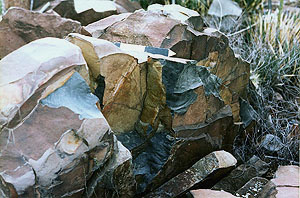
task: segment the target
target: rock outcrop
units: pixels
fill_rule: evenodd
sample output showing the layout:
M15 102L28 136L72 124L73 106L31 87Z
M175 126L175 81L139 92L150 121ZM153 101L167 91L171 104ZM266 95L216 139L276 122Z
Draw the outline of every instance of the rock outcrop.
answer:
M20 8L10 8L5 14L2 19L0 23L0 60L5 56L11 52L28 43L37 39L48 37L52 37L63 38L72 32L80 32L81 28L80 23L72 20L63 18L57 15L40 13Z
M115 193L122 195L133 195L135 191L135 182L132 171L131 154L115 137L108 124L97 106L98 98L92 94L84 78L88 75L85 62L79 48L65 40L50 38L46 38L30 43L8 55L0 61L1 77L1 118L0 149L1 153L0 168L0 174L5 182L12 184L18 194L24 197L34 197L38 194L42 197L82 197L84 193L89 197L93 196L86 189L87 181L89 181L89 188L101 193L101 185L105 185L105 191L109 190L109 186L118 187L111 190ZM18 72L8 73L13 67ZM15 90L8 94L7 89ZM104 176L110 178L106 180L102 179Z
M226 172L230 170L230 168L236 165L237 161L230 153L223 151L216 151L206 156L197 162L190 168L181 173L164 184L154 191L144 197L147 198L153 198L158 197L162 198L177 197L185 193L194 186L206 179L209 175L218 174L218 175L222 174L226 174Z

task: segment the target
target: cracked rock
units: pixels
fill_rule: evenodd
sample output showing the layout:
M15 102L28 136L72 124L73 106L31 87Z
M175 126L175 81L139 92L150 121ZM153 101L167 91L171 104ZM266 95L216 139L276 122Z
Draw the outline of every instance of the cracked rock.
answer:
M3 16L2 20L0 23L0 60L5 56L11 52L32 41L42 38L49 37L53 37L62 38L70 33L75 32L80 32L81 26L79 22L68 19L63 18L59 16L51 14L40 13L20 8L10 8Z

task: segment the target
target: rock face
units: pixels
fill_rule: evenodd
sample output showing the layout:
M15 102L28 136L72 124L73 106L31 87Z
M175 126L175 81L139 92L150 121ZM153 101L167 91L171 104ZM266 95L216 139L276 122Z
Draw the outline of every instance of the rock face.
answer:
M12 53L0 61L1 77L1 89L6 91L9 87L16 91L9 93L1 91L1 118L0 149L1 153L0 160L0 174L5 182L10 183L22 197L34 197L38 194L42 197L82 197L84 193L89 197L93 196L88 189L93 189L100 194L110 190L109 186L114 186L113 192L122 195L133 195L135 191L135 181L132 173L131 154L114 136L106 120L97 107L98 98L91 93L83 77L87 75L86 64L78 47L64 40L52 38L45 38L28 44ZM12 75L7 73L11 68L17 66L17 72ZM87 181L91 182L86 190ZM4 96L11 100L3 100ZM109 177L106 181L101 177ZM25 68L24 64L32 66Z
M55 2L50 6L53 11L64 17L79 21L83 25L87 25L115 14L125 13L132 12L136 10L141 8L137 2L133 2L126 0L107 1L99 0L76 0L64 1L60 0Z
M194 198L205 198L203 197L212 198L237 198L237 197L227 192L223 191L219 191L207 189L200 189L198 190L192 190L191 193Z
M233 117L235 122L240 122L239 110L240 112L239 97L246 98L246 90L249 80L250 72L250 68L249 64L236 57L229 46L229 42L226 36L214 29L207 28L203 31L202 19L194 13L186 14L184 19L178 20L184 16L173 8L163 7L157 5L148 11L140 10L130 15L115 17L107 21L102 21L87 27L87 30L92 36L114 42L118 42L158 47L170 49L176 53L176 57L195 60L199 61L196 65L208 67L211 73L215 75L221 79L221 91L220 95L224 102L232 108ZM183 13L187 12L184 7ZM110 20L110 24L106 23Z
M294 198L299 197L299 166L280 166L276 172L275 174L275 178L271 180L276 186L276 190L279 192L276 194L276 198L288 198L286 197Z
M266 179L261 177L255 177L250 180L242 187L236 192L236 196L237 195L241 197L257 198L262 197L272 197L270 196L266 196L266 194L264 194L263 190L268 183L270 181Z
M249 161L244 164L241 165L234 169L228 176L224 178L216 184L214 185L212 189L219 190L223 190L231 193L234 194L243 186L250 180L255 177L259 177L264 175L268 171L269 167L267 163L263 161L256 156L253 156Z
M175 197L179 196L186 192L195 185L200 182L207 178L211 174L221 174L215 172L221 172L225 173L233 166L237 163L236 159L229 153L224 151L216 151L206 156L193 165L192 167L181 173L164 184L156 190L145 196L146 198L150 198L158 197L162 198Z
M48 14L44 14L27 10L20 8L10 8L3 17L0 23L0 60L5 56L11 52L28 43L37 39L47 37L53 37L62 38L72 32L80 32L81 27L80 23L72 20L62 18L56 15Z
M203 157L214 150L225 148L233 142L234 135L233 124L233 113L238 113L231 106L231 93L228 89L225 94L221 93L224 86L221 78L211 73L206 66L199 66L196 61L159 56L152 54L135 53L129 49L121 50L107 41L96 39L75 34L70 34L68 40L80 47L90 70L90 87L98 97L102 106L102 111L108 122L121 141L137 156L133 163L139 164L135 170L136 176L140 182L138 186L139 192L152 191L162 184L186 169ZM159 151L152 147L159 138L169 146L163 148L165 154L158 158ZM132 16L144 14L143 20L148 20L147 16L154 14L143 11L139 11L114 24L122 24ZM147 160L143 160L143 155L139 157L143 152L148 154ZM166 138L167 134L175 136L179 139ZM156 131L162 131L165 135L157 135ZM160 162L152 165L152 158ZM147 60L147 56L153 57ZM124 119L126 117L131 119Z
M29 10L31 7L31 0L1 0L2 2L2 8L3 6L4 10L8 10L11 7L18 7L22 8L27 9Z

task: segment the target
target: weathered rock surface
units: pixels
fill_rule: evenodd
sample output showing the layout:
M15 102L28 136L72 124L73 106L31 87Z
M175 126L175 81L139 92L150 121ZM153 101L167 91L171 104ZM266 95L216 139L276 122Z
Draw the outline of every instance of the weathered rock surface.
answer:
M27 10L20 8L10 8L3 17L0 23L0 60L9 53L30 42L40 38L51 37L63 38L67 35L72 32L80 32L81 27L80 23L69 19L64 19L59 16L51 14L44 14Z
M29 10L31 7L31 0L1 0L2 2L2 8L3 6L4 10L8 10L11 7L18 7L22 8L27 9Z
M115 45L107 41L84 36L77 34L71 34L68 38L69 41L80 47L82 51L91 72L91 82L90 86L100 100L100 103L103 107L102 112L110 124L113 130L117 134L123 132L134 130L134 126L139 117L142 110L143 99L146 87L146 69L144 64L138 64L138 60L132 56L122 51Z
M80 47L90 70L90 87L99 98L103 113L114 132L118 135L118 139L130 150L134 153L135 175L138 181L138 192L152 191L165 182L191 166L204 156L215 150L230 148L234 137L232 111L229 105L226 105L220 96L220 89L221 81L217 76L210 73L206 67L196 65L195 61L153 55L140 52L138 54L121 50L110 42L76 34L70 34L68 40ZM155 148L156 144L161 144L160 150ZM147 60L147 55L153 58ZM158 131L164 132L157 135ZM172 138L175 134L177 139Z
M0 178L0 194L2 198L15 198L17 197L17 193L15 189L12 184L6 182L2 177L1 175Z
M34 108L41 97L45 97L54 90L65 82L70 76L69 72L76 66L85 65L85 61L81 53L80 48L64 40L53 38L45 38L31 43L15 51L2 59L0 63L0 88L1 100L0 107L1 111L0 118L2 127L7 127L8 126L12 128L18 125ZM57 83L47 89L47 85L43 86L51 79ZM63 79L59 80L62 76L66 77ZM24 105L27 101L31 101L26 105Z
M83 0L72 0L68 1L58 0L52 3L49 9L54 11L63 17L70 18L79 21L83 25L87 25L115 14L131 12L137 9L141 9L138 3L123 1L119 1L87 0L89 1Z
M276 194L276 198L294 198L299 197L299 166L280 166L276 172L275 174L275 178L271 180L276 186L276 190L279 192Z
M266 197L270 197L265 195L267 194L263 194L263 190L266 184L267 185L269 181L269 180L266 179L261 177L255 177L250 180L242 187L237 191L236 192L235 194L240 197L257 198L265 196Z
M89 34L90 35L95 38L99 38L105 31L105 29L111 26L117 22L121 21L125 19L132 14L130 13L122 13L124 14L113 15L100 20L90 24L84 27L84 30L88 32Z
M235 123L240 121L239 111L240 111L239 97L246 99L246 92L250 74L250 65L234 55L233 51L229 46L228 38L223 34L214 29L207 28L202 32L202 19L193 14L187 15L189 18L185 19L185 23L176 19L171 13L175 12L181 16L182 14L172 8L169 10L167 6L161 7L157 5L152 10L148 11L140 10L128 16L119 18L115 17L110 19L110 27L105 21L86 28L88 32L93 36L115 42L119 42L166 48L170 49L175 52L177 57L188 59L197 60L199 66L204 66L209 68L210 72L221 79L221 90L220 95L226 104L231 106Z
M105 191L111 190L113 185L118 187L112 192L122 195L133 195L135 191L135 183L132 171L131 162L132 158L130 153L114 136L106 120L97 106L98 98L92 94L83 77L87 75L86 64L82 56L80 48L65 40L53 38L45 38L33 42L15 51L0 61L1 77L1 89L5 90L13 87L14 92L7 96L7 92L1 92L1 117L2 125L0 135L0 174L6 182L11 183L21 197L34 197L38 194L42 197L82 197L85 192L90 198L91 196L87 190L91 188L100 193L98 185L103 186ZM19 72L8 73L12 67L17 68ZM102 180L102 175L109 175L107 180ZM5 100L5 96L16 99L14 100Z
M132 14L122 21L115 23L109 27L105 29L105 33L100 36L99 38L111 41L112 42L118 42L134 44L149 46L160 47L163 40L167 35L170 30L176 25L180 23L179 21L166 17L156 13L151 12L147 12L143 10L139 10Z
M192 190L191 193L194 198L237 198L237 197L229 193L224 191L220 191L207 189L201 189L197 190Z
M236 160L230 153L223 151L216 151L206 156L193 165L192 167L181 173L164 184L153 192L152 192L144 197L148 197L146 198L155 197L165 198L170 197L175 197L187 192L191 188L198 183L202 181L211 174L217 174L218 171L225 173L238 162Z
M238 190L243 186L250 180L255 177L259 177L263 175L267 172L269 168L268 164L260 159L256 156L253 156L249 161L244 164L242 164L233 170L228 176L224 178L216 184L214 185L212 189L219 190L223 190L230 193L235 194L237 190Z

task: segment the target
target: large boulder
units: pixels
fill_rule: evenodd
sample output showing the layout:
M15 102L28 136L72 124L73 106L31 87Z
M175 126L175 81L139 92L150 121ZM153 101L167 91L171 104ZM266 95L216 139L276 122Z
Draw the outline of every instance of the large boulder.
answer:
M99 99L102 112L118 138L134 154L135 173L138 183L138 192L151 191L189 167L206 155L215 150L224 149L229 149L235 136L233 128L233 115L232 108L223 101L220 93L221 80L204 66L198 66L196 61L173 58L155 54L141 52L137 53L132 49L121 50L113 44L107 41L77 34L70 34L67 39L80 47L90 70L90 87ZM144 49L142 45L136 48Z
M85 28L89 34L94 37L108 40L112 42L117 42L157 47L170 49L176 53L176 57L195 60L198 61L197 65L207 67L211 73L215 75L221 79L221 90L220 95L226 105L230 105L233 114L234 122L240 122L240 105L239 98L246 99L247 87L250 75L250 65L234 54L233 50L230 48L228 38L223 34L215 29L207 28L203 30L203 26L201 17L191 11L187 11L186 8L179 8L183 10L179 12L172 7L155 5L150 7L149 11L140 10L129 15L115 16L109 19L98 22ZM188 13L183 15L182 13Z
M72 32L80 32L81 27L80 23L72 20L63 18L59 16L51 14L45 14L27 10L20 8L10 8L5 14L2 19L0 23L0 60L9 53L30 42L40 38L51 37L63 38L67 35Z
M64 40L53 38L45 38L30 43L8 55L0 61L1 77L1 116L0 147L1 154L0 159L0 174L6 182L11 184L16 190L17 194L23 197L34 197L38 194L42 197L81 197L85 194L91 197L88 190L92 188L96 191L112 191L110 186L119 186L113 191L118 194L135 194L135 181L132 173L131 154L115 137L108 124L97 106L98 98L92 94L86 81L88 73L80 48ZM102 179L103 175L107 175L108 179ZM11 73L11 68L18 72ZM8 88L15 92L7 92ZM123 184L125 180L129 183Z

